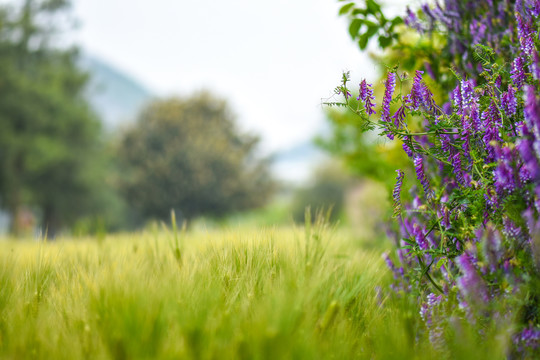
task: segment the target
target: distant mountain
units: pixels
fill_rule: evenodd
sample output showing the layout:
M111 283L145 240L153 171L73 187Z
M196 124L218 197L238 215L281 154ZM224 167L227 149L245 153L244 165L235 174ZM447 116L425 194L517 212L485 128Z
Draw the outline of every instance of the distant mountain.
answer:
M132 78L98 58L88 55L83 55L80 60L80 68L89 73L91 78L87 87L87 96L89 101L102 120L106 129L113 130L124 124L129 123L134 121L137 114L144 105L153 97L151 92L142 85Z

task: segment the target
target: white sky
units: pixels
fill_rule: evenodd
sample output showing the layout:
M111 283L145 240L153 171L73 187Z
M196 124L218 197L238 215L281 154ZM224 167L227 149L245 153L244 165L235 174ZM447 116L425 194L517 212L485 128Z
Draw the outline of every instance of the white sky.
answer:
M357 78L363 77L374 78L375 68L349 38L346 20L337 16L338 8L344 4L333 0L191 0L74 0L75 15L82 25L78 30L76 40L83 48L131 75L159 95L186 95L200 89L208 89L229 100L242 128L260 134L265 151L279 151L311 138L324 126L324 116L321 109L321 98L329 97L339 81L343 70L351 70Z

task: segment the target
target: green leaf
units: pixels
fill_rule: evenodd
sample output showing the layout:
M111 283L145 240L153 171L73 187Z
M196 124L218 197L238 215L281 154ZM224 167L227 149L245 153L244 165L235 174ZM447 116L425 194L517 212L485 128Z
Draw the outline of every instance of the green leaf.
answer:
M397 16L395 18L391 20L391 25L392 27L403 23L403 19L401 17Z
M380 47L384 49L384 48L388 47L391 43L392 42L392 38L390 37L380 35L378 39Z
M351 38L355 39L358 35L360 29L363 23L363 20L359 19L354 19L351 23L349 27L349 33L351 37Z
M347 13L353 8L355 4L353 3L349 3L340 8L339 13L339 15L343 15Z
M359 39L358 44L361 50L363 50L366 48L370 37L369 36L366 32L365 34L362 34Z
M441 266L446 264L446 258L442 257L443 258L440 258L435 266L436 269L440 268Z
M366 3L367 9L368 9L370 13L375 14L381 11L381 7L378 3L373 0L367 0Z
M368 14L368 10L366 9L354 8L351 14L354 16L361 15L363 15L365 18Z
M379 26L375 24L372 26L368 26L368 28L366 32L367 36L370 38L378 32L379 28Z

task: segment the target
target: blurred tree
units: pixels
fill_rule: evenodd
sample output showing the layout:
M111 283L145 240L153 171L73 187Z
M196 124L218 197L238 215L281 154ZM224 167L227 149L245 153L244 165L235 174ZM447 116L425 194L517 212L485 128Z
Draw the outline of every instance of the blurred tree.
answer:
M144 218L168 219L173 208L179 218L190 219L199 215L221 216L229 212L252 208L264 204L273 188L267 161L256 159L254 150L258 142L256 137L240 134L234 125L234 118L224 100L217 99L208 93L203 92L186 99L176 98L155 101L142 111L135 126L127 130L119 143L118 158L122 171L119 186L127 201L138 214Z
M77 52L74 48L65 49L60 46L60 29L57 24L66 24L69 1L61 0L24 0L0 5L0 123L0 189L1 205L13 215L12 230L17 233L18 214L24 205L30 205L41 213L43 225L52 237L60 227L71 223L79 216L96 209L95 194L99 189L95 186L101 182L99 169L103 169L99 121L95 118L83 97L83 90L88 77L76 67Z

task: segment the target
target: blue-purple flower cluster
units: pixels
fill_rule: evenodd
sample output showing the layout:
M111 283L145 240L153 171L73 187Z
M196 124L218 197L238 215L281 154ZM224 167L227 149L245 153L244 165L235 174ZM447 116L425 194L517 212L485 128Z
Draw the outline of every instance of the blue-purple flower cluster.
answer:
M360 83L359 95L357 99L363 101L364 103L365 110L368 116L371 115L376 114L376 111L374 110L375 106L374 100L375 100L373 93L372 85L367 83L365 79Z
M422 5L418 12L407 9L405 24L421 34L436 32L446 38L446 45L441 54L451 60L456 78L446 102L437 106L432 93L423 81L423 71L416 71L408 93L394 96L397 77L404 79L395 70L388 73L381 108L380 122L364 119L381 127L388 138L401 140L422 191L411 189L411 203L402 202L403 171L399 170L393 194L394 210L400 227L395 232L397 248L395 262L387 255L386 260L395 278L394 291L418 297L421 317L433 343L438 346L444 343L444 323L450 313L480 327L485 326L487 317L497 324L507 324L514 332L512 353L540 358L540 201L540 0L488 0L480 1L446 0L432 5ZM367 116L375 113L373 95L365 82L361 83L359 100L364 101ZM433 77L445 71L433 71L433 63L425 66L426 72L437 81L450 81ZM423 128L416 132L410 130L409 121L421 122ZM396 113L391 113L390 104L399 104Z

